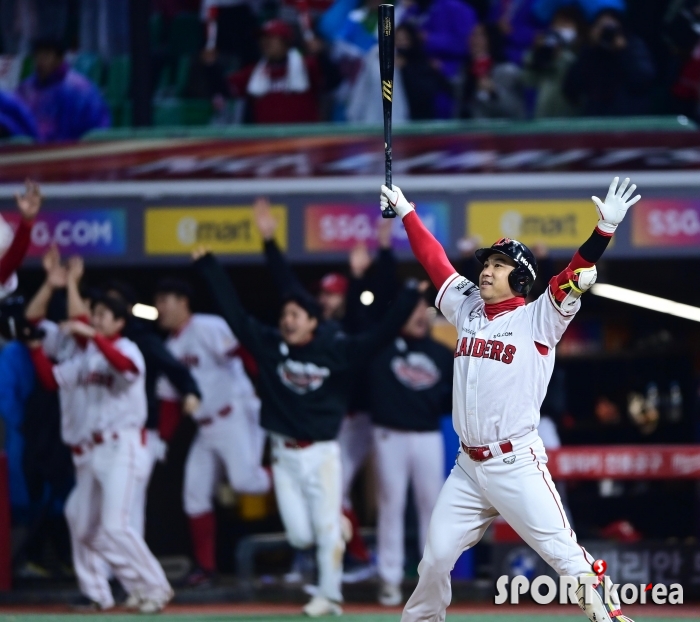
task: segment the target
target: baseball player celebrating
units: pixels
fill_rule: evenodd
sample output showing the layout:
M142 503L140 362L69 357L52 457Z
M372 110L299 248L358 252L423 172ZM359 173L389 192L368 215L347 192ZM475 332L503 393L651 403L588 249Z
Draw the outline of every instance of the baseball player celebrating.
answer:
M290 544L299 550L315 546L319 577L319 592L304 608L303 612L312 617L340 614L342 563L344 544L341 532L341 502L342 498L340 452L336 439L342 418L347 410L353 369L368 360L372 354L390 341L410 314L417 301L416 291L406 290L374 330L349 337L337 331L319 327L320 308L312 297L302 292L291 292L283 301L278 330L263 325L245 312L235 290L223 269L212 256L201 249L195 252L196 266L207 283L225 319L258 362L262 402L261 423L271 435L275 492L280 513Z
M201 389L202 402L192 415L199 429L187 456L183 495L185 512L189 518L190 531L197 566L187 579L187 584L193 587L210 582L215 572L215 517L213 509L213 498L223 470L233 490L250 494L264 494L271 486L269 475L261 465L263 433L258 424L259 403L239 355L239 342L223 318L214 315L194 314L190 310L191 290L186 282L168 278L157 285L155 300L160 326L170 332L166 345L173 356L188 367ZM173 405L178 417L180 395L163 376L157 389L160 398Z
M451 597L450 572L462 552L478 543L488 525L500 514L531 547L560 574L579 578L578 602L592 622L629 622L620 612L619 602L604 602L597 590L586 590L580 578L593 576L591 556L577 543L546 465L547 457L537 431L539 411L554 366L554 348L580 306L580 297L596 280L596 265L629 207L640 199L639 195L632 198L636 186L614 178L605 201L592 197L600 217L597 227L563 271L552 278L546 291L528 306L524 301L537 276L536 260L528 248L516 240L501 238L489 248L480 249L475 256L484 265L477 285L455 272L440 244L422 224L412 204L407 201L399 188L382 186L380 198L382 210L391 205L403 221L414 254L427 271L438 290L436 304L448 320L458 329L458 340L454 354L453 423L462 445L455 465L441 491L432 516L416 589L403 610L403 622L444 620Z
M81 480L81 499L72 496L72 501L82 518L81 545L91 550L91 559L104 558L130 592L138 595L139 609L144 613L154 613L161 610L172 597L173 593L161 567L134 526L131 507L136 504L143 508L143 502L135 499L135 494L144 494L145 488L139 485L139 465L148 460L143 427L146 420L146 404L143 357L134 343L120 336L128 315L125 306L114 298L104 297L93 302L91 325L73 319L64 326L67 332L86 345L61 363L53 365L38 342L30 343L32 357L39 379L48 389L61 390L62 408L73 416L80 416L87 424L89 432L89 453ZM105 593L95 597L101 604L108 604L111 596ZM86 436L76 425L76 438Z

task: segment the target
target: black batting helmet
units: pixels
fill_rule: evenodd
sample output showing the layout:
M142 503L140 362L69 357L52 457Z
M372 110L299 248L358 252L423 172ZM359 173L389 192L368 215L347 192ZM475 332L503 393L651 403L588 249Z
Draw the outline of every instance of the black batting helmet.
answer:
M503 254L511 259L517 264L515 268L508 276L509 282L511 289L521 296L526 297L532 288L534 284L537 274L537 262L534 255L527 246L516 240L510 238L504 237L495 242L490 248L481 248L475 252L476 259L483 264L489 256L495 253Z

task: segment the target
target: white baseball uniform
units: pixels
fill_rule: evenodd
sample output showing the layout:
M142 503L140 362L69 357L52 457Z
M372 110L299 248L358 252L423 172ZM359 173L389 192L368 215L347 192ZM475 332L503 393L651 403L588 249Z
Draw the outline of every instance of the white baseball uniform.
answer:
M74 554L78 559L79 579L82 591L102 606L111 606L113 602L107 581L108 571L105 567L105 560L128 591L164 603L170 599L172 592L161 567L148 548L134 523L134 506L143 508L144 500L135 497L145 494L144 471L149 459L143 427L146 418L145 369L142 355L134 343L123 337L111 344L132 362L137 371L117 372L93 341L53 368L53 373L60 390L62 411L68 427L64 427L64 436L68 430L76 433L63 438L74 448L77 484L67 504L66 511L74 541ZM80 424L70 425L73 420L80 420Z
M539 412L554 365L554 348L580 306L580 299L565 314L553 304L547 291L532 303L488 318L478 288L464 277L454 274L441 287L437 297L437 306L458 331L458 340L454 355L453 424L464 447L487 446L494 457L484 462L474 462L463 450L440 494L432 516L426 548L419 568L420 578L418 586L406 605L402 620L413 621L430 619L443 620L451 597L449 573L462 552L477 543L492 520L500 513L521 537L560 574L575 576L590 574L592 559L579 544L567 520L559 497L546 466L547 457L537 431ZM513 451L504 455L500 443L512 442Z
M189 368L200 388L202 395L201 407L193 416L198 425L198 431L189 452L185 468L184 499L184 510L190 517L212 512L214 492L224 470L231 487L240 493L261 494L270 490L269 474L261 467L261 457L265 434L259 426L259 403L241 360L235 353L240 344L226 323L219 315L194 314L184 328L167 339L166 345L172 354ZM180 396L167 379L161 377L158 382L157 395L163 400L179 400Z

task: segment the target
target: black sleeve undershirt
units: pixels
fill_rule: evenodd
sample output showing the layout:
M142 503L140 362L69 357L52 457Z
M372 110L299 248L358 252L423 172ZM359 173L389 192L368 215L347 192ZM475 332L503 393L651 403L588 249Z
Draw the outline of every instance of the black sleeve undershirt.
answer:
M601 234L596 228L589 238L583 243L579 249L579 254L584 260L593 264L597 263L602 256L608 245L612 237Z

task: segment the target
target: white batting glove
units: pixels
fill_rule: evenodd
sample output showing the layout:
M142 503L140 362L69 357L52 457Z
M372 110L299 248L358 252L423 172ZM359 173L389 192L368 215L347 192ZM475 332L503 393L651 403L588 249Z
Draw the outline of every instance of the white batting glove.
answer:
M402 220L409 212L414 211L414 206L406 200L400 188L392 184L392 189L390 190L387 186L383 185L381 187L380 202L381 209L383 213L390 205Z
M597 197L593 196L592 199L596 206L600 219L598 223L598 228L605 233L613 234L619 223L623 220L628 209L642 198L640 194L631 199L630 198L636 189L636 185L632 184L628 189L627 187L631 179L626 178L618 188L619 177L615 177L610 185L608 193L604 202Z

